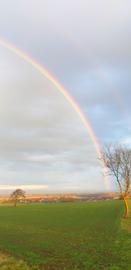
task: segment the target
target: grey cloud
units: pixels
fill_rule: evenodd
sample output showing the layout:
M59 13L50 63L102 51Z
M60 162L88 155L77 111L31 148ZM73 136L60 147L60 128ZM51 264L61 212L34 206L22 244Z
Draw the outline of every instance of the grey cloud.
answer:
M103 63L114 64L117 66L128 62L130 66L130 45L131 41L130 34L130 26L131 22L130 15L131 5L130 1L123 2L122 0L116 2L112 1L79 1L72 0L72 1L59 0L51 1L22 1L18 2L14 0L8 10L6 0L1 6L1 32L18 44L31 52L41 60L45 60L45 64L56 71L59 74L65 70L68 75L70 71L84 69L95 65L99 65Z
M93 126L98 138L101 143L118 140L123 141L130 139L130 132L129 128L131 111L130 107L131 83L130 75L131 65L131 18L130 14L131 2L122 0L116 1L92 0L53 0L10 1L0 2L0 34L31 54L52 71L65 86L76 100ZM0 46L0 87L2 98L0 102L0 119L1 127L0 134L1 160L3 168L2 155L8 169L14 170L15 180L18 176L17 168L25 167L26 172L30 179L36 179L35 169L40 172L38 179L48 179L51 184L53 180L58 178L59 186L61 177L67 189L67 185L79 187L78 179L82 179L81 184L87 186L91 187L89 178L95 177L101 179L97 169L93 174L94 165L98 163L95 151L90 139L80 121L70 106L45 78L36 72L33 67L27 65L21 60ZM45 175L42 171L41 162L37 160L35 164L26 157L39 156L45 154ZM51 170L49 154L54 158L54 164ZM63 168L63 173L58 173L59 167ZM29 175L29 167L34 173ZM92 184L98 187L97 180ZM25 173L19 179L25 179ZM59 187L56 179L56 189ZM11 171L12 179L14 173ZM84 179L89 183L86 185Z
M7 184L14 183L29 183L33 182L49 184L53 190L54 182L57 188L58 184L66 186L69 181L69 186L75 184L76 178L78 182L79 176L82 182L91 178L93 175L92 167L101 169L98 162L95 148L92 143L87 130L82 123L77 114L71 106L52 84L31 68L27 64L20 61L12 57L7 61L9 53L2 55L6 63L6 72L2 72L0 82L2 86L0 94L0 150L0 173L2 181ZM1 70L3 65L2 62ZM90 172L88 177L89 170Z

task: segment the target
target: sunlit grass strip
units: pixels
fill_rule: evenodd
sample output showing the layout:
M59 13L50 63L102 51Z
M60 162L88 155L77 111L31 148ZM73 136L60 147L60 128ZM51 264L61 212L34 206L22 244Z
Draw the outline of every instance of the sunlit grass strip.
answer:
M27 265L24 261L15 259L14 257L0 253L0 270L30 270L32 269L28 266Z

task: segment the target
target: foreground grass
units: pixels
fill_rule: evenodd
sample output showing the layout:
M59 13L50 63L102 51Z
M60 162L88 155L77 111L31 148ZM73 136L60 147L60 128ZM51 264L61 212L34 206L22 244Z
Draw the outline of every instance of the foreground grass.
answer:
M6 253L6 255L2 253L0 253L0 270L30 270L30 269L27 265L26 263L21 260L17 260L12 257L7 255Z
M98 202L64 203L40 204L19 205L19 206L15 208L10 206L0 207L0 215L1 219L0 224L0 249L5 252L9 253L13 256L25 260L33 269L64 270L62 269L71 270L79 269L88 270L118 270L123 269L130 270L130 251L131 247L130 238L130 232L125 228L126 224L121 222L121 218L123 210L121 201L100 201ZM13 268L16 269L26 270L26 268ZM129 219L129 225L129 229L131 225L131 220ZM6 269L12 270L10 267Z
M115 257L117 262L117 266L116 270L122 269L131 270L131 201L129 201L130 215L128 219L121 219L121 223L118 231L114 246L113 245L114 255Z

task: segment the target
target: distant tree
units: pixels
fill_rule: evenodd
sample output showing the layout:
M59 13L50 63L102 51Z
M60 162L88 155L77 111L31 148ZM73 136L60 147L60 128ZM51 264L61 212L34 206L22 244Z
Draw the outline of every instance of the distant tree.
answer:
M21 201L19 200L25 198L25 191L21 189L16 189L11 195L10 197L13 202L14 202L14 206L16 207L18 202Z
M129 214L128 199L130 189L131 181L131 149L126 148L125 146L119 145L114 145L110 144L112 145L106 145L103 150L102 156L102 160L103 160L105 165L108 169L109 174L111 174L118 185L120 193L120 195L124 202L125 208L125 212L124 217L127 218Z

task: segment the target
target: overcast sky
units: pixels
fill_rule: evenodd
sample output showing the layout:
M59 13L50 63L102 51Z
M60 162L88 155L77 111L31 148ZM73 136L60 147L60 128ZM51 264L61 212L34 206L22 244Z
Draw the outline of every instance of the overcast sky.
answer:
M97 0L28 0L11 0L0 1L0 35L31 55L47 68L65 87L77 102L93 127L101 146L106 142L120 142L131 146L131 108L130 104L131 96L131 75L131 1ZM106 190L107 185L103 184L102 172L94 146L87 131L75 111L53 85L36 70L17 56L0 46L0 185L27 185L31 185L34 193L36 184L37 191L42 190L42 184L44 192L69 191L93 191ZM111 182L110 189L114 188Z

